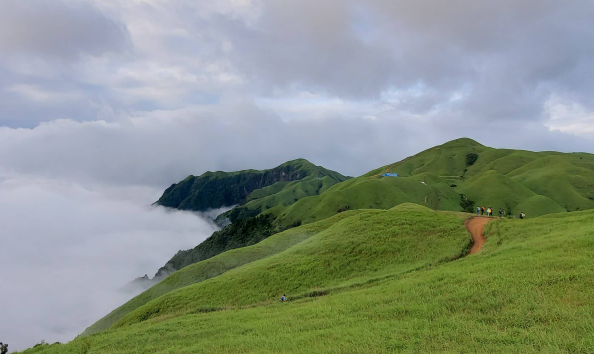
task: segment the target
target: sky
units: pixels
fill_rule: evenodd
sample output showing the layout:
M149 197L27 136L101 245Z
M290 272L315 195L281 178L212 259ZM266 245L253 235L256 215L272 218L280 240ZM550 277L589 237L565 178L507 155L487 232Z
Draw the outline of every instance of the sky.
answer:
M150 207L165 188L191 174L198 175L208 170L268 169L290 159L302 158L353 177L455 138L470 137L490 147L594 152L594 25L594 2L587 0L564 2L548 0L454 0L450 1L354 0L0 0L0 275L4 289L0 295L0 339L19 349L42 341L66 341L128 298L113 290L137 276L153 273L179 249L193 247L216 229L202 216Z

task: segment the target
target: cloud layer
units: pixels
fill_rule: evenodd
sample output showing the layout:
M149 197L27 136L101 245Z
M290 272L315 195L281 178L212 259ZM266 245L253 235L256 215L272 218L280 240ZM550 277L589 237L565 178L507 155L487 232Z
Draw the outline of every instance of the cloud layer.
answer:
M116 191L93 191L74 184L35 179L18 178L0 181L0 223L2 227L2 254L0 266L4 291L0 295L0 331L3 341L10 344L13 351L45 340L49 342L70 340L92 323L129 299L131 295L117 290L138 276L153 272L165 263L177 250L191 248L209 236L216 229L213 225L193 214L185 212L169 212L161 208L153 208L137 202L155 193L147 189L135 191L141 196L136 200L129 195L123 196Z

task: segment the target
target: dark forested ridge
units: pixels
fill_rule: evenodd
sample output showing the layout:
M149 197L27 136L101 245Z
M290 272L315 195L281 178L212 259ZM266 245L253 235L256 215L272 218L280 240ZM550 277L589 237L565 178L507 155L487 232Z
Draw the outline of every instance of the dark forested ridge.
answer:
M248 196L254 191L274 184L278 182L287 182L299 180L309 176L315 175L319 177L330 176L342 181L345 177L337 173L314 165L304 159L296 159L271 169L265 170L246 170L234 172L207 172L197 177L192 175L166 189L163 194L156 203L163 206L185 210L200 211L245 203Z
M207 239L191 250L180 251L170 260L155 274L155 278L159 279L166 276L172 272L194 263L207 259L231 249L243 247L255 244L268 237L274 233L272 221L275 219L272 215L268 214L237 221L214 233Z

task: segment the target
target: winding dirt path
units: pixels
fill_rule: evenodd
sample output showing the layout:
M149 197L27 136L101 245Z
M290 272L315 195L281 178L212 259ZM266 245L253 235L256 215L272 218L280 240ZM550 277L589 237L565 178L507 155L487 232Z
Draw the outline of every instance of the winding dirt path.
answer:
M485 225L492 219L487 217L475 217L467 220L465 223L467 229L473 238L473 245L470 250L468 254L470 255L479 252L482 248L485 242L485 238L483 232Z

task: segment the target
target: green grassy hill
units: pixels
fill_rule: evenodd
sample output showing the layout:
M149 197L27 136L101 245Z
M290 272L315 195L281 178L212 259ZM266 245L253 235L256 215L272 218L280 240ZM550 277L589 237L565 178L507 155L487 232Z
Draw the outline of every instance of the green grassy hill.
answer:
M322 194L302 199L280 212L276 210L277 222L284 227L298 221L305 223L333 215L341 210L367 208L388 208L407 202L417 203L438 210L462 210L460 203L460 193L475 202L476 206L493 207L495 211L503 207L508 215L518 215L523 212L532 217L565 211L594 209L594 155L585 153L534 152L528 151L490 148L482 145L471 139L461 138L426 150L403 160L374 170L360 177L335 185ZM385 173L397 173L400 177L381 177ZM414 181L424 181L427 185L417 185Z
M508 210L526 211L531 215L541 215L566 211L565 209L553 200L543 195L539 195L515 180L494 170L490 170L469 179L458 189L463 193L474 199L478 205L483 205L487 207L493 207L496 211L500 206Z
M409 177L360 177L335 185L322 194L302 199L286 209L278 215L277 223L283 227L297 223L307 223L323 219L345 210L356 209L388 209L403 203L415 203L434 209L460 211L460 195L446 183L434 175L422 174Z
M390 210L364 210L345 212L323 221L301 226L275 235L256 245L231 251L187 267L168 278L188 285L193 277L202 281L153 296L123 316L106 331L77 339L65 345L55 344L30 349L27 353L177 353L214 352L223 353L382 352L573 353L589 353L594 346L594 307L590 300L594 295L591 281L594 271L594 211L566 212L525 220L493 220L486 227L486 244L479 254L465 256L471 240L463 225L468 214L438 211L412 204L404 204ZM285 292L290 302L280 304L277 298ZM218 267L221 275L204 275ZM207 262L217 262L212 266L205 266Z
M278 182L272 185L256 190L249 194L244 205L241 205L220 216L233 221L255 216L263 213L276 215L284 208L289 206L301 199L310 196L318 195L324 192L332 186L347 179L347 178L341 175L332 177L327 175L322 176L312 175L299 180L290 182Z

